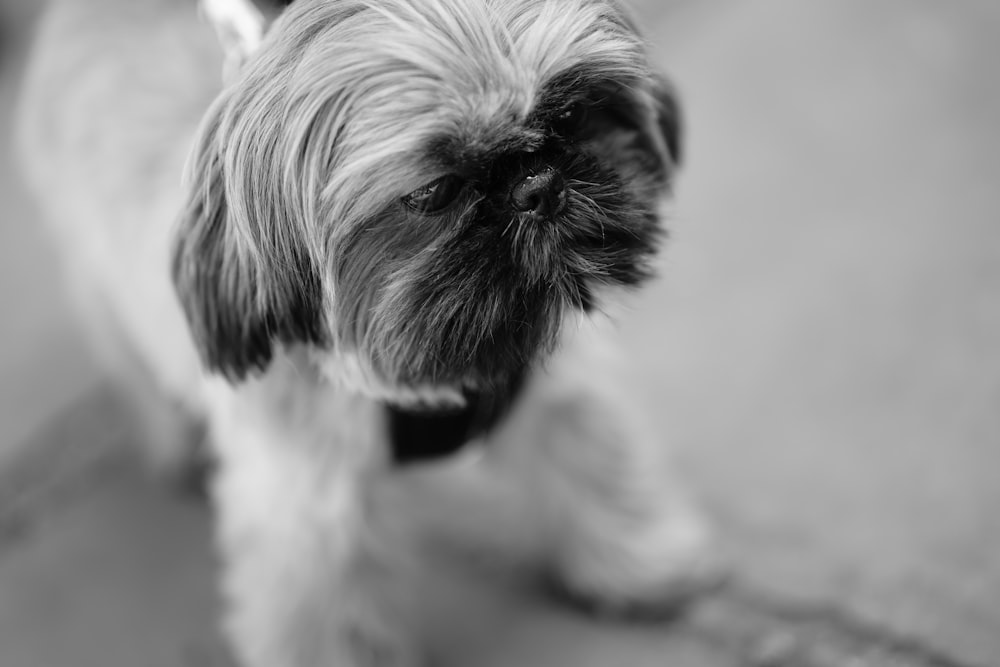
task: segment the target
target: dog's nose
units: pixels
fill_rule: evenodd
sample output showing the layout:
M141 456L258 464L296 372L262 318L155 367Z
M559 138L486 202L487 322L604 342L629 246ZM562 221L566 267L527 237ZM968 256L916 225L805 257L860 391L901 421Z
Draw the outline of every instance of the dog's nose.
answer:
M556 214L566 205L566 186L564 178L559 171L553 168L548 168L539 173L528 176L515 185L511 192L511 204L517 211L530 214L535 217L540 218L550 217Z

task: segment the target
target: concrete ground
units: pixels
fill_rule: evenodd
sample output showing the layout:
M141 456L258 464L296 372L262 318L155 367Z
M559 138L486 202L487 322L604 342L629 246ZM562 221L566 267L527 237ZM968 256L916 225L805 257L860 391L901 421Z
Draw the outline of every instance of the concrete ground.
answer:
M622 326L637 359L636 383L694 487L714 517L734 571L734 580L675 622L632 624L589 618L543 602L503 582L456 569L427 578L439 633L452 643L449 664L703 667L983 666L1000 664L1000 300L1000 7L986 0L943 3L927 0L710 0L699 2L638 3L659 60L680 85L689 119L689 157L661 280ZM124 419L78 342L32 214L11 173L5 132L0 135L0 457L8 459L0 474L0 664L4 667L207 667L225 664L217 641L208 518L203 510L146 481L130 461ZM0 123L8 119L23 24L33 5L8 0L0 5L4 76L0 81Z

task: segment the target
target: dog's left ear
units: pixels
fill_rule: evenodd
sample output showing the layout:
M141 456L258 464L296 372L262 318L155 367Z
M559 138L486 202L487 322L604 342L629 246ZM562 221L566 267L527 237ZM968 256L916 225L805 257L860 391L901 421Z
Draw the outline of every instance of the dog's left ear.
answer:
M316 258L311 251L299 194L285 191L287 155L280 154L282 119L266 102L253 105L245 96L245 81L225 92L207 114L189 162L186 179L186 200L175 236L172 276L195 343L205 366L235 382L270 365L276 344L323 344L326 339L322 309L322 283Z
M655 73L652 77L651 93L653 97L657 124L672 162L675 168L682 164L684 156L684 127L683 116L678 94L674 86L666 77Z

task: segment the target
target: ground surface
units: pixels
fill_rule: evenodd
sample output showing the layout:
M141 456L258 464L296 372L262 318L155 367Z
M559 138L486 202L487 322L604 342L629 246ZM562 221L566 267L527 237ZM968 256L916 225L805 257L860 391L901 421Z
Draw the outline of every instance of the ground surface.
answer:
M586 619L495 583L457 572L444 584L441 598L462 612L443 624L461 638L456 665L782 666L983 666L1000 664L1000 255L1000 10L987 0L945 3L922 0L766 0L662 4L648 0L640 8L659 60L678 82L690 119L688 160L661 281L622 327L641 364L635 378L656 420L718 524L736 578L683 621L636 626ZM0 458L12 459L0 477L0 665L7 667L206 667L219 664L207 516L201 509L148 484L122 454L130 435L77 340L31 212L12 177L4 131L0 143ZM0 123L8 118L23 22L33 3L0 3L3 77L0 81Z

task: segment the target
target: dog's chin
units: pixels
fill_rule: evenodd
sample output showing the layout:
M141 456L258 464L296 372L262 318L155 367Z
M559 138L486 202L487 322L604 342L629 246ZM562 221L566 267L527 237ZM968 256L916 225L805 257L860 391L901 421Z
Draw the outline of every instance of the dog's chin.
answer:
M374 344L368 349L371 366L386 383L399 387L437 387L456 388L462 391L497 391L508 385L546 357L556 344L565 314L581 304L580 288L552 258L535 258L528 269L516 258L494 255L487 259L452 261L449 272L432 267L381 308L372 323L366 341Z
M372 366L388 385L421 395L442 396L446 402L450 392L496 392L515 382L533 367L543 362L556 345L565 309L559 304L546 302L544 312L515 311L502 318L495 318L492 312L480 311L463 320L452 321L437 337L430 333L433 322L422 328L428 335L409 336L403 331L397 338L396 357L381 356L372 359ZM449 336L448 331L464 331L462 341L458 343ZM539 301L539 297L525 297Z

